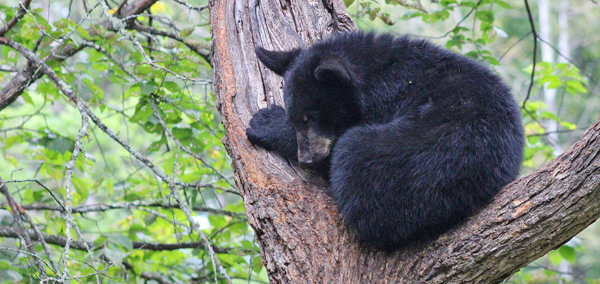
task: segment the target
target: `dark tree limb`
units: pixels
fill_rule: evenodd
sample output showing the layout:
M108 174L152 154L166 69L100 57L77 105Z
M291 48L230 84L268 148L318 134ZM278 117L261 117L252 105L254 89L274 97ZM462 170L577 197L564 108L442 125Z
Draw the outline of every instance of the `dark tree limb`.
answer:
M29 62L25 67L21 68L13 78L4 86L0 90L0 111L16 100L23 92L31 84L43 76L43 72L39 72L38 68ZM114 16L118 18L124 18L132 15L141 13L157 1L158 0L137 0L128 5L124 5ZM81 45L77 47L70 43L69 43L64 46L61 46L53 51L49 57L42 59L46 62L50 60L57 60L59 63L72 56L84 48L86 45ZM107 21L104 25L109 25ZM0 33L0 37L4 36Z
M5 184L5 183L0 177L0 193L5 196L6 199L12 212L13 220L17 223L17 228L12 229L14 233L14 238L18 238L24 242L27 250L32 255L37 255L35 248L33 245L31 236L38 236L39 231L30 230L32 234L28 233L21 218L21 215L24 214L25 210L21 208L20 204L13 198ZM38 268L39 278L44 280L46 277L46 273L45 269L44 264L39 258L34 258L34 262Z
M173 284L176 283L169 280L161 273L151 273L143 271L142 271L139 276L144 279L149 280L153 280L160 284ZM135 272L134 268L129 262L125 261L121 262L125 268L135 274Z
M30 85L43 76L43 72L40 72L36 66L28 62L28 64L17 72L17 73L5 86L0 89L0 111L16 100L23 92ZM77 53L86 46L83 45L76 47L69 42L67 45L52 52L51 55L43 59L45 61L54 60L61 62Z
M600 120L590 127L579 141L560 156L537 171L506 186L490 205L460 226L427 245L410 247L390 255L361 250L341 223L335 204L322 192L323 186L313 180L306 172L291 165L277 156L251 146L246 138L245 130L253 112L274 103L282 106L282 80L259 64L253 51L255 46L263 46L268 49L287 50L297 46L307 45L335 31L352 29L352 24L340 0L310 2L302 0L282 1L264 0L212 0L209 4L211 9L212 59L219 107L227 135L224 141L227 150L231 157L236 180L244 201L248 221L255 231L271 283L399 283L410 282L437 283L499 283L532 261L563 244L600 217L600 175Z
M19 8L15 16L8 21L7 25L0 27L0 37L4 36L8 31L18 23L27 12L26 10L28 9L31 2L31 0L25 0L24 2L19 4Z

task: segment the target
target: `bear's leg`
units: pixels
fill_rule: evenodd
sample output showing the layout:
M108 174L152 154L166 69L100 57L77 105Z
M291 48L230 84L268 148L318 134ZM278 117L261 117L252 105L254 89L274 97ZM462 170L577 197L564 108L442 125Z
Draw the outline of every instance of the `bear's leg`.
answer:
M399 119L390 123L379 125L365 125L352 128L341 136L334 147L331 168L331 195L337 203L343 217L348 226L355 231L359 240L363 245L386 251L392 251L415 241L422 241L436 237L471 214L480 206L489 200L492 196L481 193L486 185L477 180L477 172L464 173L474 169L473 164L479 162L465 148L457 137L466 134L449 132L430 135L432 131L411 121Z

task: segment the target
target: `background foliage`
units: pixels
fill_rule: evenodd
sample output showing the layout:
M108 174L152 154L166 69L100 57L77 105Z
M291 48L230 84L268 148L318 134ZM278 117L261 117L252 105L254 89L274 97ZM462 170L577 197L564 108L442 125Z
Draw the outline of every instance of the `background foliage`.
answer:
M205 1L142 1L46 0L27 2L9 0L0 4L0 26L7 26L21 11L23 16L0 40L0 95L32 62L26 55L27 49L50 67L59 79L54 80L41 68L33 68L33 77L46 74L39 79L20 82L22 93L15 102L0 111L0 186L6 185L0 204L0 281L6 283L37 282L40 277L50 281L171 283L188 282L268 282L253 234L246 222L242 201L235 187L228 158L221 143L223 133L211 83L209 19ZM572 54L566 54L567 62L540 62L539 45L553 44L553 39L540 38L537 32L532 32L532 23L538 30L536 2L491 0L469 1L445 0L426 2L403 0L347 0L346 4L358 28L425 37L456 52L465 54L492 66L507 82L520 102L527 135L527 147L523 175L534 170L574 142L585 128L596 119L600 105L597 86L600 76L599 5L589 0L569 0L569 29ZM507 282L513 283L600 283L600 239L596 223L564 246L525 268ZM544 97L544 87L557 90L557 108L550 111ZM124 15L126 8L137 2L151 3L137 14ZM557 135L546 131L551 120L558 124ZM562 9L554 2L553 16ZM69 89L76 94L76 99L69 97ZM555 16L549 25L557 26Z

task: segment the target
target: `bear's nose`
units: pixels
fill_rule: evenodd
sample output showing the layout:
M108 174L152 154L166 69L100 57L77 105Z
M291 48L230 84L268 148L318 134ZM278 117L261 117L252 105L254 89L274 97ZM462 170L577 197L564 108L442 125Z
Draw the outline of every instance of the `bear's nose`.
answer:
M305 164L309 165L313 163L313 160L311 158L299 157L298 159L299 163L304 164Z

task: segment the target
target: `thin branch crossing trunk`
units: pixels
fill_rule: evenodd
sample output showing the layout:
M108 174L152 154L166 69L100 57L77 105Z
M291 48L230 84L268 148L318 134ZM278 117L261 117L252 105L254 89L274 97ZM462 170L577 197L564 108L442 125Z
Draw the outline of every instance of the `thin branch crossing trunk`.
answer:
M424 247L411 247L390 255L361 250L340 221L335 205L321 190L325 185L302 170L294 167L277 156L254 147L247 141L245 131L252 114L261 108L271 104L282 105L282 80L259 64L253 50L259 45L268 49L283 50L312 43L335 32L353 29L353 24L340 0L309 1L303 0L277 1L273 0L211 0L212 58L219 106L227 134L224 143L232 159L236 181L243 197L248 221L255 231L265 265L272 283L497 283L508 277L530 262L561 245L600 217L600 175L600 125L597 121L579 141L563 154L534 173L507 186L489 206L460 226Z

